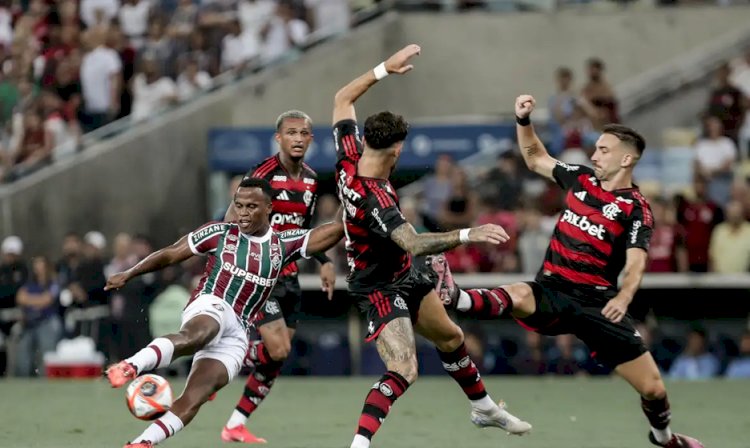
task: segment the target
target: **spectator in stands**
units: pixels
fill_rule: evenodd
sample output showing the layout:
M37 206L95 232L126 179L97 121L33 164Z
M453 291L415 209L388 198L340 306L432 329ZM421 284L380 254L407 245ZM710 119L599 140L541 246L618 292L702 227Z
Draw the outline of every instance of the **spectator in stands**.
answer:
M618 102L613 88L605 76L605 66L603 61L597 58L592 58L587 61L586 66L588 77L588 81L584 86L581 93L582 97L590 103L594 107L597 112L597 117L593 124L596 129L600 129L606 123L620 123Z
M189 60L177 79L177 87L178 97L180 101L187 101L199 94L210 89L213 82L209 73L199 69L199 65L197 61L193 60Z
M103 23L109 24L112 20L116 18L120 7L120 3L119 0L80 0L80 18L87 28L92 28Z
M289 0L282 0L278 4L275 14L269 21L263 30L262 34L264 41L261 53L261 59L263 63L269 63L282 56L294 48L299 48L308 42L309 28L307 23L295 16L293 6Z
M188 45L189 38L195 29L198 12L198 6L191 0L179 0L177 8L173 13L167 27L167 35L174 41L179 53L184 51Z
M151 10L151 3L146 0L126 0L120 8L118 12L119 25L133 48L137 50L143 46L148 27Z
M567 67L559 67L555 74L557 86L557 91L548 99L548 107L550 115L549 123L550 139L548 150L551 156L558 156L564 148L565 140L565 136L563 132L563 127L568 121L573 114L573 110L577 99L577 95L574 91L572 86L573 80L573 72Z
M128 40L123 34L121 29L118 24L113 23L108 32L107 39L107 46L113 50L119 55L122 66L121 76L120 80L123 87L120 96L120 110L116 117L117 119L130 115L132 110L132 95L131 91L132 79L135 73L137 53Z
M707 335L704 329L698 328L693 328L688 335L687 344L684 350L675 360L671 367L669 374L672 379L687 379L691 380L708 379L717 375L720 367L718 359L712 354L707 351Z
M525 346L519 350L518 354L513 361L513 366L517 374L524 375L545 375L548 371L548 360L544 350L544 336L532 331L525 331Z
M520 166L518 158L513 150L508 150L499 155L496 166L487 172L481 179L476 189L483 202L492 204L495 209L512 211L518 208L523 191L523 174L526 170Z
M563 334L555 337L555 347L550 351L549 358L549 372L558 375L575 375L579 373L586 373L580 369L579 358L586 358L585 353L575 353L581 349L576 347L574 335L570 334Z
M673 204L661 198L650 201L655 224L648 252L649 258L648 272L688 272L688 255L685 244L686 235L683 226L677 223L676 211Z
M678 221L684 228L686 233L685 244L688 254L690 272L708 272L710 238L714 227L724 219L722 208L707 196L706 183L700 176L696 176L693 183L694 197L691 201L681 196L677 196Z
M483 255L482 272L517 272L521 269L517 251L518 247L519 223L519 218L517 213L513 211L497 209L490 204L485 204L473 225L481 225L491 223L501 225L506 231L510 237L509 241L501 245L477 245Z
M53 89L49 89L42 92L40 99L40 107L44 118L43 127L45 135L45 140L51 147L51 153L53 161L58 161L75 153L77 148L80 131L77 120L74 117L65 115L65 106L62 100Z
M12 308L16 306L16 296L17 292L26 282L29 275L27 266L23 256L23 241L17 236L12 235L3 239L0 249L0 308Z
M716 71L716 85L710 93L707 110L707 114L719 118L723 125L724 136L725 135L737 143L739 129L743 122L746 108L745 101L743 94L740 90L731 83L730 78L731 71L728 63L722 63Z
M729 201L730 190L733 179L733 170L737 157L737 148L735 142L724 135L722 122L717 116L707 116L704 122L704 134L694 145L695 157L695 172L706 180L708 197L723 207Z
M106 46L106 34L100 31L89 31L84 42L88 51L83 57L80 69L80 76L83 98L83 114L81 121L83 129L87 132L98 128L110 122L118 113L120 109L120 100L122 77L122 62L116 51Z
M725 273L746 273L750 268L750 223L745 220L742 204L736 201L731 201L726 208L726 221L717 225L713 231L710 242L710 266L712 272Z
M58 301L59 287L55 280L51 264L45 257L37 257L32 260L32 269L29 281L19 289L17 296L17 304L22 310L22 331L17 348L17 356L16 375L21 376L32 376L41 366L41 356L47 352L54 351L57 343L61 339L63 330L62 323L58 313Z
M228 25L228 32L224 37L222 41L221 68L223 72L230 71L241 73L247 67L255 63L260 55L261 48L258 44L257 37L250 31L242 31L239 19L234 19Z
M12 159L13 167L10 174L11 178L19 178L31 173L49 164L52 160L53 139L51 135L45 132L43 125L42 118L36 110L29 110L24 115L23 127L21 136L17 141L12 153Z
M750 330L746 330L741 337L739 347L739 356L730 362L726 371L726 376L729 378L741 378L750 379Z
M169 77L176 76L175 63L176 57L175 46L171 38L165 33L164 26L160 18L155 18L150 23L148 27L148 32L144 43L138 54L138 62L146 60L154 61L158 66L158 72Z
M154 59L143 59L141 62L141 70L133 77L132 84L133 105L131 115L131 120L137 122L153 116L177 102L178 98L177 86L171 78L163 75L160 71L160 65Z
M75 280L77 270L83 261L83 254L82 250L83 242L78 234L72 232L65 235L62 245L62 256L56 264L55 270L57 281L61 289L67 288L69 284Z
M451 194L442 205L439 217L441 227L446 230L450 230L471 227L478 213L478 198L475 192L469 184L468 177L465 171L462 168L458 167L453 170L451 181Z
M437 231L441 230L439 223L439 216L445 203L452 194L452 184L453 172L456 168L453 160L451 156L446 154L442 154L437 157L434 168L434 174L427 176L424 181L421 204L423 207L421 211L424 225L430 231Z
M521 272L527 274L536 274L544 259L552 230L543 227L543 217L538 208L532 205L520 212L520 221L521 228L520 235L518 239L518 249L521 265Z
M418 203L416 198L407 196L400 200L400 208L404 217L415 229L419 233L426 232L428 231L424 225L421 217L418 212Z

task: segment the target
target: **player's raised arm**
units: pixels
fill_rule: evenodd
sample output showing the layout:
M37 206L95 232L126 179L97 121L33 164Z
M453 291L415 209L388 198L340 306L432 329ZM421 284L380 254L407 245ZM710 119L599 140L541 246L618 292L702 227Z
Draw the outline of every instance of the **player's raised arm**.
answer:
M402 224L391 232L390 236L401 248L415 256L434 254L448 250L465 243L485 243L498 244L507 242L509 237L505 230L500 226L493 224L486 224L479 227L457 230L441 233L417 233L411 224L407 222Z
M530 116L535 106L535 99L530 95L520 95L516 100L515 109L517 124L516 128L517 132L518 144L525 162L527 166L530 170L550 179L553 179L553 170L558 160L551 157L535 132L530 120Z
M344 225L340 222L331 222L318 226L311 230L305 250L305 255L325 252L338 243L344 236Z
M112 275L107 280L104 290L118 289L134 277L161 269L167 266L181 262L193 256L194 254L188 242L188 235L185 235L173 244L150 254L136 265L126 271Z
M333 125L342 120L349 119L356 120L354 104L358 98L362 95L373 85L390 74L405 74L414 67L409 62L413 57L419 54L421 50L419 46L414 44L410 44L391 56L384 62L355 79L339 90L334 97Z

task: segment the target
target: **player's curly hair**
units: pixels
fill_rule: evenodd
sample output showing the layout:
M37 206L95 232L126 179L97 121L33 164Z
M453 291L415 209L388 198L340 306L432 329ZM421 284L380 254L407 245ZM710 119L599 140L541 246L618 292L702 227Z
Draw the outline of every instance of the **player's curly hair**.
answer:
M241 181L238 187L238 191L241 188L260 188L266 198L270 201L272 198L272 189L270 183L266 180L261 178L247 177Z
M643 154L646 144L644 137L633 129L623 125L617 124L607 124L602 129L602 133L613 135L619 139L622 142L637 150L639 156Z
M385 111L369 116L364 123L364 138L369 148L377 150L389 148L396 143L404 141L407 137L409 126L407 121L401 116L388 111Z

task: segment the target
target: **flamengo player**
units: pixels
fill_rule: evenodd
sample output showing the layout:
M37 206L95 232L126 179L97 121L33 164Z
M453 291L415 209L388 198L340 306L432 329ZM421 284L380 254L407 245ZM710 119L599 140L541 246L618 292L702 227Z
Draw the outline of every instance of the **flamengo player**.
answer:
M446 371L456 380L471 402L471 421L479 427L496 426L515 434L523 434L531 430L531 425L516 418L490 399L477 370L466 350L461 329L450 320L434 288L434 282L412 265L411 255L423 255L440 252L468 242L486 242L497 244L507 241L508 236L500 226L492 225L443 233L417 233L400 212L396 193L388 179L395 166L408 131L408 125L402 117L387 111L368 117L364 124L364 139L360 142L354 106L355 101L380 79L391 73L403 74L412 69L409 60L421 52L417 45L409 45L375 68L352 81L336 94L333 114L334 132L337 153L336 178L338 193L344 209L347 257L351 272L348 277L350 295L356 300L369 321L367 341L376 340L377 349L388 370L368 392L351 448L368 448L371 440L396 401L418 377L414 330L435 344Z
M599 362L612 368L639 392L643 411L650 423L649 439L654 445L670 448L698 448L703 446L698 440L670 432L670 408L665 387L656 364L644 345L627 311L628 307L640 285L646 267L648 247L653 228L651 209L632 180L633 169L645 149L645 141L636 131L621 125L606 125L591 158L594 169L579 165L567 165L550 157L529 122L535 103L534 97L522 95L517 98L515 106L518 140L527 166L533 171L556 182L566 191L565 208L555 228L543 265L534 281L503 286L494 289L458 290L453 283L446 265L438 270L444 303L476 316L494 317L509 311L523 327L547 335L574 334L586 344ZM618 289L617 279L623 270L622 286Z
M254 324L262 340L252 342L246 358L246 363L254 365L255 370L248 378L241 398L227 424L222 430L221 437L224 442L264 443L264 439L256 437L243 425L267 395L280 373L282 365L291 350L291 342L298 322L301 305L301 293L297 263L290 263L284 267L270 296L255 318ZM272 227L276 232L311 227L317 196L317 174L303 160L306 152L313 139L311 118L299 110L290 110L277 117L275 138L280 148L280 153L261 162L245 178L263 178L269 182L273 191L271 222ZM323 289L332 297L335 286L335 273L332 261L322 253L313 255L321 264L320 275ZM231 204L225 217L225 221L237 220Z
M150 448L176 433L189 423L212 394L226 385L240 370L248 348L247 327L269 296L284 266L302 256L329 250L344 236L342 223L328 223L311 230L292 230L278 234L272 230L269 220L271 209L271 187L265 179L243 179L234 197L238 223L208 223L185 236L172 245L151 254L130 270L110 276L105 289L118 289L134 277L183 261L195 255L207 255L209 259L203 277L183 312L181 332L160 337L131 357L108 368L107 375L112 387L121 387L140 374L153 369L166 367L177 357L195 355L185 389L169 411L124 448Z

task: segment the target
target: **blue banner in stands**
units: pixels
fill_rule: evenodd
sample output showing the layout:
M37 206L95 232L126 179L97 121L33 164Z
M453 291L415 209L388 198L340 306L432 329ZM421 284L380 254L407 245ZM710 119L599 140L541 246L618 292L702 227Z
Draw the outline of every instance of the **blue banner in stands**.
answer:
M399 168L420 169L428 169L433 166L437 155L448 154L457 160L479 153L500 153L512 146L515 136L515 125L506 123L501 125L448 125L412 126L399 162ZM278 151L273 128L215 128L209 131L208 142L209 164L211 170L240 173L246 171L267 157ZM307 153L306 162L314 169L321 172L333 171L336 159L331 127L315 127L313 131L316 138Z

